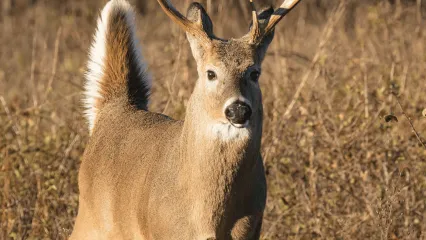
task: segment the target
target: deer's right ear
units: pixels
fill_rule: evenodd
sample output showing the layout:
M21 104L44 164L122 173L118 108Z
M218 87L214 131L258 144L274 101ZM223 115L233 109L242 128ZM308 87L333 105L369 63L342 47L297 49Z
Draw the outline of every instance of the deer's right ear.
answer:
M209 39L214 39L215 37L213 31L213 25L211 19L208 15L206 11L200 3L194 2L189 7L187 11L187 18L205 32ZM207 51L206 46L209 46L210 44L206 42L200 42L205 40L198 38L192 34L187 32L187 38L191 46L192 52L195 59L198 62L202 60L205 53Z
M214 38L213 29L213 25L211 20L206 11L200 3L196 2L193 2L189 7L187 11L187 19L197 24L210 38Z

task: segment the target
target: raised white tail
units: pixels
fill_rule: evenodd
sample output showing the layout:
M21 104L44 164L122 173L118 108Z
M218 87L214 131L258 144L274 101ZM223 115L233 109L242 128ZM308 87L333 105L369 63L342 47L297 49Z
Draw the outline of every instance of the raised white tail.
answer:
M86 76L85 93L85 99L86 115L89 122L90 132L93 129L98 112L106 102L118 100L124 101L138 109L147 109L151 80L140 53L139 44L135 34L134 12L129 3L123 0L115 0L107 3L103 10L98 20L96 33L90 50L89 59Z

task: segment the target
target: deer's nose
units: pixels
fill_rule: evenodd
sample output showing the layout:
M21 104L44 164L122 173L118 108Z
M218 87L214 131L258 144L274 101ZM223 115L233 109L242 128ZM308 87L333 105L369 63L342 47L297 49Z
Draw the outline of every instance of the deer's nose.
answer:
M250 118L252 114L252 110L250 106L249 105L245 103L240 101L236 101L228 106L225 110L225 115L228 120L233 124L245 124Z

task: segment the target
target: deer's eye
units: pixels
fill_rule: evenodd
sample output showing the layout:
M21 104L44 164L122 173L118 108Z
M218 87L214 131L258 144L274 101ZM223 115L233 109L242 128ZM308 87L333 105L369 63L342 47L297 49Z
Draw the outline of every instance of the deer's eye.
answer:
M256 70L254 72L253 70L250 74L250 80L254 82L257 82L260 76L260 72Z
M216 80L217 78L217 76L215 72L210 70L207 71L207 76L210 81Z

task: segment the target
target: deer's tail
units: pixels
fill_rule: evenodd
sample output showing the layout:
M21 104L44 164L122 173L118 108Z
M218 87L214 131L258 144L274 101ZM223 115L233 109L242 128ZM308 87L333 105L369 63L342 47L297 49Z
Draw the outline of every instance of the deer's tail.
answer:
M120 101L131 106L135 109L147 109L151 84L151 79L147 71L147 67L143 61L135 31L134 12L129 3L124 0L111 0L106 5L102 11L97 23L97 28L90 51L86 77L85 92L85 99L86 115L88 119L90 131L95 124L97 114L104 105L110 101Z

